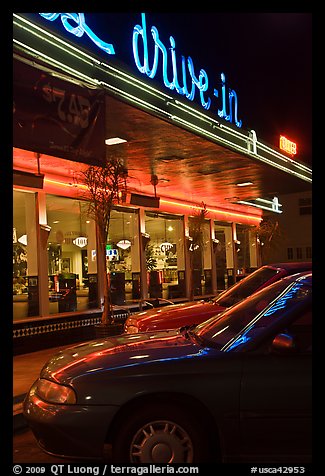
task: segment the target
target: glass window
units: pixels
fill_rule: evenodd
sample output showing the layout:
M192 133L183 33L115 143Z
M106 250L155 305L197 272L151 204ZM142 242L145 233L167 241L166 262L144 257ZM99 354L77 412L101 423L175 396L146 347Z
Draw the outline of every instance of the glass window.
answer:
M150 239L146 247L146 261L148 276L148 290L150 298L155 298L172 299L186 296L185 277L185 266L183 221L183 217L158 213L146 212L145 217L145 231L150 235Z
M14 190L13 195L13 319L17 320L39 315L38 277L37 247L36 224L36 194L34 193Z
M302 259L303 257L303 251L301 247L297 247L296 249L297 259Z
M215 257L216 261L217 281L217 290L220 291L225 289L229 286L234 283L233 278L233 274L229 273L233 271L233 245L231 225L226 223L220 222L215 222L215 239L217 240L215 243Z
M286 312L292 312L306 300L311 297L311 287L300 282L289 283L287 279L283 279L265 288L251 297L233 306L221 314L219 318L212 318L196 327L195 333L204 339L209 341L223 350L231 350L247 342L257 333L262 332L267 328L274 325Z
M293 260L293 249L294 248L290 247L288 248L287 249L287 256L288 260Z
M312 247L308 246L306 248L306 257L307 259L311 259L312 257Z
M235 244L237 257L237 269L236 274L240 276L245 275L249 270L251 266L250 259L250 232L251 228L240 225L236 225L237 241Z
M46 199L47 215L47 221L51 228L48 240L48 280L50 307L50 314L86 310L91 307L97 307L97 297L96 278L97 274L96 257L96 239L95 224L89 217L87 213L87 204L79 200L51 195L47 195Z
M299 199L299 214L302 215L312 215L312 198L310 197L306 198L303 198Z
M192 271L192 279L193 295L206 295L212 293L211 247L210 230L210 224L209 220L197 216L195 217L189 217L189 232L190 236L193 240L190 246L190 255Z
M131 208L129 209L120 207L116 207L111 213L109 232L106 249L107 267L110 273L112 303L118 305L122 305L129 301L140 298L140 284L139 280L140 266L139 239L139 222L138 211Z
M270 280L280 272L275 268L262 267L257 270L232 287L224 293L218 298L215 298L215 301L222 306L229 307L254 293L261 286L265 283Z

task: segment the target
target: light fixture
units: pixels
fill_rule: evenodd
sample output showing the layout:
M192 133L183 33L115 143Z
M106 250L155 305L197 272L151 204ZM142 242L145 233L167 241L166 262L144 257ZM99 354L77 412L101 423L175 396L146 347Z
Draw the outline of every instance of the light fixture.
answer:
M128 249L131 245L131 242L129 240L123 239L121 240L117 243L116 242L116 246L117 246L122 249L124 250Z
M105 144L108 145L115 145L120 144L126 142L127 142L127 140L119 137L113 137L105 140Z
M250 185L251 185L254 183L250 181L246 181L248 182L237 183L236 185L240 187L244 187Z
M85 247L87 245L88 241L87 237L81 236L73 240L73 243L77 246L81 248Z
M26 234L22 235L19 239L18 237L18 242L19 242L24 245L27 245L27 235Z
M165 240L160 246L161 251L166 253L167 251L173 247L173 244L167 241L167 235L166 220L164 220L165 232Z
M161 251L166 252L173 247L173 244L170 243L166 241L166 242L161 243L160 247Z
M123 234L123 239L116 243L117 244L115 245L124 250L128 249L131 245L131 242L128 240L124 238L125 237L124 228L124 214L122 211L122 226Z

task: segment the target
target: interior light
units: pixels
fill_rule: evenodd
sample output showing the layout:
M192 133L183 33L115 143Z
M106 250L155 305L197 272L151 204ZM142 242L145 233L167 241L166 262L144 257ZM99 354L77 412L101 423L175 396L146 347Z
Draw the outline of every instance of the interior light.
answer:
M249 181L247 182L237 183L236 185L240 187L244 187L250 185L254 184L253 183Z
M116 242L116 246L117 246L122 249L124 250L128 249L131 245L131 242L128 240L122 239L124 240L120 240L117 244Z
M73 240L73 244L81 248L85 247L87 245L88 241L87 237L81 236Z
M173 244L170 243L166 241L166 242L161 243L160 248L162 252L166 252L170 249L173 248Z
M26 234L22 235L19 239L18 237L18 242L19 242L24 245L27 245L27 235Z
M105 140L105 144L108 145L114 145L126 142L128 141L122 138L117 137L113 137Z

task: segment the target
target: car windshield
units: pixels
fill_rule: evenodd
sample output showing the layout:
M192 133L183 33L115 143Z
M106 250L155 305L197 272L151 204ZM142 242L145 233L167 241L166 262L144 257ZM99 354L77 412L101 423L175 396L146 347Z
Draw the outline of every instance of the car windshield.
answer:
M214 299L214 302L224 307L229 307L254 293L257 289L276 275L281 271L275 268L264 267L255 271L251 274L225 292L220 296Z
M211 318L200 324L192 331L208 345L215 347L223 351L231 351L252 339L252 337L274 323L288 308L292 309L308 296L312 288L298 281L290 281L283 279L261 290L248 299L244 300L228 309L219 315Z

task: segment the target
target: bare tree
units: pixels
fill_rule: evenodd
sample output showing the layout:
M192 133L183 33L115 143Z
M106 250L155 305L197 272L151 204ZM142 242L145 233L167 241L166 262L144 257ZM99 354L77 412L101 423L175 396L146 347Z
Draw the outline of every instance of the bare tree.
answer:
M285 237L283 230L281 228L277 219L271 216L267 216L263 218L260 224L255 230L256 235L260 242L261 258L262 264L267 263L271 254L279 249L283 244Z
M188 243L190 254L190 300L193 300L194 296L194 285L193 278L194 270L195 266L199 266L202 273L202 255L204 247L204 243L203 228L208 212L206 208L206 204L202 201L200 210L195 211L193 217L191 217L190 230L190 239Z
M88 206L87 214L96 222L98 233L98 245L100 258L97 262L98 267L102 269L102 275L106 277L104 281L104 303L102 315L102 325L108 325L114 323L114 318L111 298L110 285L110 277L106 261L106 247L109 231L111 212L114 205L125 201L128 173L122 159L114 157L107 159L106 163L101 167L95 166L90 166L83 172L81 172L81 181L87 188L85 195Z

